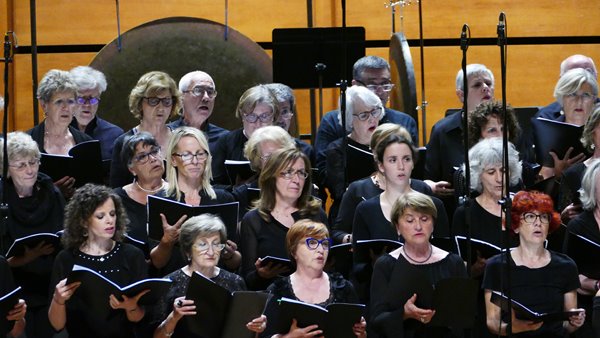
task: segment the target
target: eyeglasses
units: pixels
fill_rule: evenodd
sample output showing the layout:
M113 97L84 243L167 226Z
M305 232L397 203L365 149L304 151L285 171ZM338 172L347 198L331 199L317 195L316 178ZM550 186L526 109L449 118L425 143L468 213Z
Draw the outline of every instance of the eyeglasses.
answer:
M160 103L162 102L163 107L172 107L174 98L172 96L170 97L161 98L157 97L144 97L146 100L149 106L155 107L156 106Z
M195 159L199 162L203 162L208 158L208 154L205 150L204 152L198 152L194 154L188 152L184 153L173 153L172 155L180 157L183 162L192 162L194 158Z
M570 100L577 101L580 99L585 103L587 103L592 102L595 98L596 97L592 94L588 92L585 92L581 94L574 93L566 94L565 97L566 98Z
M214 243L210 244L206 242L200 241L202 242L195 243L194 246L195 247L201 252L203 252L208 251L211 246L213 250L215 252L219 252L223 250L225 248L225 244L221 243Z
M58 107L68 106L72 106L76 103L75 99L59 99L57 100L52 102L52 104Z
M548 224L550 221L550 214L546 213L538 214L540 215L530 212L528 212L523 214L521 218L527 223L532 224L533 224L538 217L541 223Z
M26 169L28 167L32 167L30 168L34 169L38 168L40 164L40 160L36 158L29 161L26 161L18 162L14 164L9 164L9 167L13 168L18 171L22 171Z
M353 114L357 119L361 121L365 121L369 119L371 117L377 118L382 112L382 108L383 107L379 106L369 111L362 112L357 114Z
M150 151L146 152L143 152L137 155L133 158L134 161L140 164L144 164L148 162L150 157L151 156L156 159L160 159L160 154L161 148L157 146L153 146Z
M294 115L294 113L293 112L289 110L284 110L286 111L281 111L280 116L280 118L287 119L285 120L291 119Z
M307 247L311 250L316 250L320 244L324 250L329 250L329 249L332 245L333 244L331 239L329 238L325 238L320 240L310 237L306 239L306 243Z
M217 92L214 88L201 86L196 86L191 89L192 90L186 90L182 92L185 93L190 93L195 97L204 97L204 95L206 95L211 99L215 98L217 96Z
M296 170L290 169L285 171L280 173L280 174L284 179L289 180L293 179L296 175L301 179L305 179L309 177L309 173L304 170Z
M382 91L387 92L391 91L394 86L395 85L390 83L382 84L370 84L368 85L363 82L359 80L355 80L356 82L374 92L378 91L379 90L384 90Z
M244 120L250 123L254 123L258 121L259 120L264 123L268 122L272 122L273 118L273 113L266 113L259 115L257 115L252 113L250 114L242 114Z
M77 97L77 99L76 100L78 104L83 105L85 104L96 105L100 102L100 98L89 96L87 97Z

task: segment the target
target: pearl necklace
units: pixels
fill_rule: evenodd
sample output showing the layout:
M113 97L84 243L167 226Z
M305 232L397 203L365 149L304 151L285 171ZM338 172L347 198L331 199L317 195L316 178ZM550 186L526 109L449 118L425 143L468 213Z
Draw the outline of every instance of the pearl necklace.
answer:
M146 189L142 187L141 186L138 182L137 180L134 180L135 183L138 188L144 192L151 194L153 194L159 191L164 188L165 182L165 181L161 179L161 186L155 189Z
M415 259L412 258L405 249L406 248L402 247L402 251L403 251L405 256L412 262L418 264L422 264L428 261L432 256L433 251L431 243L429 245L429 254L425 260L419 261Z

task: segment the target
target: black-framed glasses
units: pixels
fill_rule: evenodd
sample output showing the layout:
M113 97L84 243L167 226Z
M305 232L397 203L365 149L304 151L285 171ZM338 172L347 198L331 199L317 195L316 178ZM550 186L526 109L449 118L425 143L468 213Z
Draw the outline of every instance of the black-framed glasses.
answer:
M174 97L169 97L162 98L156 97L144 97L144 98L147 102L149 106L155 107L156 106L160 103L165 107L170 107L172 106L174 101Z
M523 214L521 218L527 223L532 224L533 224L538 217L540 221L540 222L546 224L550 223L550 214L546 213L538 214L536 214L532 212L528 212Z
M159 146L155 146L150 149L150 151L146 152L139 153L139 154L134 156L133 160L138 163L140 164L144 164L148 162L150 157L151 156L156 159L160 159L161 157L160 155L161 149Z
M242 114L244 120L250 123L254 123L258 121L259 120L264 123L268 122L272 122L274 114L272 113L266 113L259 115L253 114L255 113L252 113L248 114Z
M307 247L311 250L315 250L317 249L320 244L324 250L329 250L329 249L333 244L331 239L329 238L324 238L320 240L315 238L310 237L306 239L306 243Z
M304 179L308 178L309 174L309 173L304 170L296 170L290 169L285 171L280 173L280 174L284 179L289 180L293 179L294 176L298 176L298 178L303 179Z
M86 96L88 97L77 97L76 100L78 104L82 105L86 104L95 105L99 104L100 100L101 99L96 97L90 96Z
M183 93L189 93L195 97L204 97L204 95L206 95L211 99L215 98L217 96L217 92L214 88L210 87L202 86L194 86L192 89L183 91Z
M9 164L9 167L13 168L18 171L22 171L26 169L28 167L32 167L30 168L34 169L38 168L40 164L41 164L40 159L36 158L29 161L25 161L17 162L13 164Z
M378 91L379 90L383 90L384 92L388 92L392 90L394 86L395 85L391 83L379 84L370 84L368 85L363 82L359 80L355 80L356 82L374 92Z
M214 252L218 252L222 251L225 247L225 243L209 243L202 241L199 242L194 244L194 245L199 251L203 252L208 251L211 246Z
M357 119L361 121L365 121L369 119L371 116L375 118L376 118L382 114L383 108L379 106L369 111L362 112L357 114L353 114Z
M191 152L179 153L173 153L172 155L180 157L183 162L192 162L194 158L195 159L199 162L204 162L208 157L208 152L204 151L202 152L198 152L195 154L189 153Z

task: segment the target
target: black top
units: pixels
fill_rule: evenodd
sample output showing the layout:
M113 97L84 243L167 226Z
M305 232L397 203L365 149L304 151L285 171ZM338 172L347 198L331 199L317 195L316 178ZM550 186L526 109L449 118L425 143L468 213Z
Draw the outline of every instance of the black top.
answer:
M313 147L309 144L297 138L294 139L294 140L296 147L302 151L309 159L312 167L315 167L316 160L316 156Z
M371 289L371 320L368 324L378 333L380 338L405 337L451 337L449 329L426 327L419 322L412 319L402 320L404 313L404 305L411 295L405 295L406 292L395 287L404 276L412 271L419 271L427 276L431 285L443 279L454 277L468 277L463 260L457 255L450 253L440 261L431 264L415 265L410 263L401 254L397 259L388 254L381 256L374 265Z
M569 231L575 234L580 235L596 243L600 243L600 230L593 213L593 211L584 210L583 212L573 219L566 225Z
M215 151L211 153L213 157L212 162L212 166L213 182L216 184L222 184L227 185L231 184L228 177L224 164L225 160L236 160L243 161L247 160L244 155L243 149L248 139L245 135L242 128L240 128L229 132L221 137L216 144Z
M209 144L209 149L212 155L214 153L215 147L217 142L222 136L226 135L229 131L225 129L208 122L208 120L207 119L200 129L204 133L208 140ZM180 127L187 126L183 117L176 120L169 123L168 126L173 130L174 130Z
M120 197L127 214L130 223L127 226L127 235L135 239L148 243L147 220L147 208L146 204L141 204L131 198L122 187L114 188L114 192Z
M256 271L255 263L258 258L262 258L266 256L274 256L282 258L289 258L285 242L286 235L289 229L271 216L268 222L262 219L259 214L257 208L247 212L241 223L241 242L239 248L242 255L242 275L245 279L247 285L250 290L264 290L274 281L271 279L264 279L259 276ZM319 208L319 213L315 215L310 215L306 217L302 217L299 212L292 213L292 217L297 221L303 218L308 218L315 221L327 224L327 218L325 213Z
M188 285L191 277L187 275L180 269L179 269L164 277L173 281L169 290L165 296L159 302L156 307L156 313L153 319L153 327L157 327L169 314L173 309L174 300L179 297L186 295ZM245 284L242 278L235 274L220 269L218 275L209 279L216 284L226 289L230 292L247 290ZM175 338L180 337L199 338L202 337L189 331L187 325L185 325L184 320L179 320L172 337Z
M85 133L94 139L100 141L102 160L108 160L112 159L113 148L114 142L120 135L124 133L123 129L105 120L100 118L96 115L88 124L85 128ZM78 123L75 117L70 124L74 128L78 128Z
M316 305L324 307L334 303L358 303L358 299L353 286L348 280L344 279L342 275L338 273L328 274L329 280L329 298L325 301ZM275 281L268 287L267 291L272 295L266 308L265 313L268 319L268 323L276 323L278 315L277 306L277 301L283 297L296 300L303 301L296 297L291 282L290 277L286 276ZM269 324L261 336L266 337L270 337L278 332L273 332ZM287 332L279 332L285 334Z
M577 268L574 262L566 255L549 251L551 259L546 266L539 268L531 268L521 265L517 266L511 256L510 261L510 287L512 299L539 313L564 312L564 294L575 290L580 287ZM504 280L506 265L506 255L497 255L487 260L482 288L506 293L508 289ZM551 323L544 323L541 328L535 331L512 335L516 337L567 337L561 321ZM503 313L503 320L506 321Z
M47 153L47 152L44 148L45 126L45 121L43 121L39 124L26 132L27 134L31 135L32 138L38 145L40 152ZM92 140L92 138L84 133L81 132L77 129L71 126L68 127L68 128L73 137L75 144L78 144L82 142Z
M52 277L51 285L55 286L61 280L67 277L74 264L84 266L94 270L121 286L127 285L145 278L147 274L147 266L142 251L129 244L116 243L115 247L107 254L100 256L90 256L78 250L62 250L58 255L55 262ZM115 315L108 318L92 317L90 312L86 311L87 305L75 293L66 303L66 327L70 338L127 338L135 336L135 323L130 322L127 318L124 310L115 310L110 313Z
M132 182L134 177L127 167L127 163L122 162L121 153L125 140L129 137L137 133L137 128L133 128L120 136L116 139L113 146L113 150L110 171L110 176L109 181L110 187L114 188L121 187L128 184Z
M559 195L559 204L557 208L559 212L561 211L571 203L580 197L578 191L581 187L582 180L587 167L584 162L580 162L573 165L569 167L563 172L561 180Z

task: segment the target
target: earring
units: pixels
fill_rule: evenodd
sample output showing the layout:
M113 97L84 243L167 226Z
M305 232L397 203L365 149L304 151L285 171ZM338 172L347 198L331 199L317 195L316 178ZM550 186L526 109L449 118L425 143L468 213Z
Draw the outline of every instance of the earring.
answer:
M87 229L83 231L83 237L88 237L88 233Z

